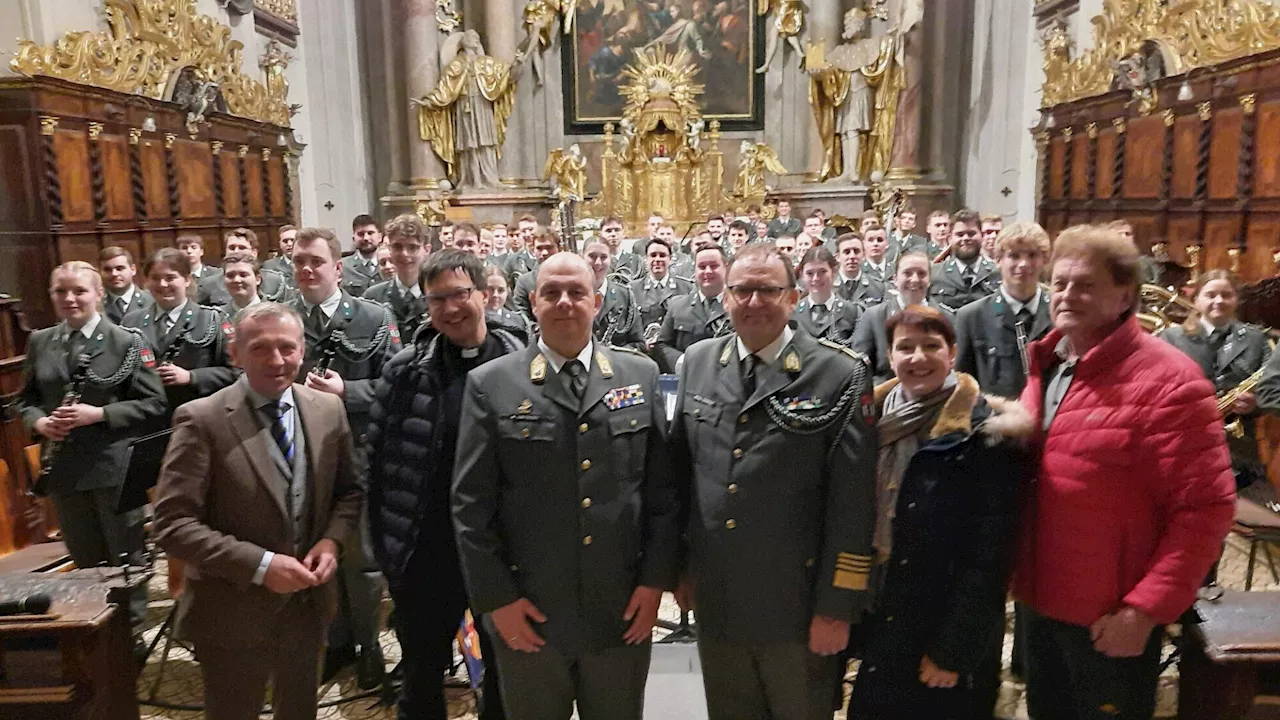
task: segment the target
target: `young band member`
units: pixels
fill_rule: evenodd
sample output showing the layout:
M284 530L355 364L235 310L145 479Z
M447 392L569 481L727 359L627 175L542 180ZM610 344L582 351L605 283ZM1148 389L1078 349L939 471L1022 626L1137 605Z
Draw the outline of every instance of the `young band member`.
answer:
M104 303L107 317L116 325L129 312L147 307L155 303L148 292L136 286L135 282L137 270L132 254L127 250L118 246L109 246L102 250L99 257L99 269L106 287L106 297Z
M261 270L256 258L250 255L234 253L225 255L222 264L224 284L231 301L224 310L232 321L241 310L264 301L258 293L262 281Z
M225 290L222 284L221 271L217 268L203 264L204 248L203 238L197 234L191 233L178 236L175 241L176 248L187 257L190 269L190 275L195 287L195 301L202 305L225 304Z
M601 297L601 303L595 316L593 327L595 337L603 344L629 347L643 352L645 347L637 304L632 294L628 275L611 274L613 258L612 249L604 239L593 239L584 244L582 254L591 267L595 292Z
M277 270L259 267L260 284L257 293L263 300L275 302L287 302L292 299L292 290L284 275ZM256 260L259 256L259 241L256 234L250 229L241 227L230 231L224 238L224 256L235 254L248 254ZM227 302L217 302L213 304L227 304Z
M401 336L405 343L413 342L417 330L423 323L427 308L419 282L419 271L426 256L426 228L420 218L414 213L406 213L399 216L388 222L384 230L385 244L391 250L391 261L396 271L393 279L377 283L367 290L362 297L388 306L394 314Z
M858 305L835 296L832 285L836 270L836 261L825 248L815 247L804 254L799 267L799 274L808 293L797 305L792 317L798 326L816 338L824 338L845 345L851 340L860 312Z
M86 262L74 261L58 266L51 275L50 297L60 323L31 333L23 365L23 383L17 402L25 427L43 440L41 476L31 491L51 496L58 513L64 540L74 562L83 569L103 565L142 564L143 538L141 511L120 514L116 512L127 469L127 448L141 427L165 414L165 393L155 370L155 356L140 333L116 326L100 312L104 291L98 270ZM132 626L139 631L145 615L145 586L132 596L129 610Z

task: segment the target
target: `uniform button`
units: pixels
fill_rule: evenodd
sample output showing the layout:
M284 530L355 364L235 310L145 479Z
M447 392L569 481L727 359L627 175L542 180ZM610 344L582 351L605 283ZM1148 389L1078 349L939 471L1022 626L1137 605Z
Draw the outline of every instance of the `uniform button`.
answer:
M908 558L904 558L899 561L899 566L904 566L908 564Z
M588 497L583 499L581 502L581 506L585 509L586 508L590 508L592 504L592 499Z
M736 494L738 491L738 485L735 483L730 483L727 488L727 492L730 494Z
M696 416L700 415L700 409L696 408L695 408L692 413L692 414Z
M912 502L907 505L908 509L915 509L916 507L916 502Z
M736 528L736 523L734 519L730 518L725 521L725 527L730 530Z
M809 568L812 568L815 564L815 560L812 558L808 558L805 562L805 566Z
M892 615L890 615L886 617L886 622L890 622L894 621L895 617Z
M635 419L631 419L630 421L630 425L631 427L635 427L638 425L638 421Z
M732 453L735 459L743 457L744 451L740 448L735 448Z
M593 465L589 459L584 459L581 463L581 469L585 471L590 469Z
M876 666L873 665L866 668L866 671L870 673L876 671Z
M530 435L530 428L522 428L520 433L522 438L528 438Z
M515 572L519 570L519 569L518 565L513 564L509 567L510 571Z
M589 427L587 423L581 423L578 428L580 433L585 433L588 431Z
M738 420L739 424L744 424L748 422L748 414L744 413L744 414L740 415Z
M582 543L584 546L592 544L593 540L592 535L587 535L582 538Z

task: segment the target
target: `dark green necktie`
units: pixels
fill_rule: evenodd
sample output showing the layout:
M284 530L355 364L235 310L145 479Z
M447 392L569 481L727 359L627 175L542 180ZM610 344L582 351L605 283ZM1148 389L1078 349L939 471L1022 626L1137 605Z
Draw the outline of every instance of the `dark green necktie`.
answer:
M585 393L588 379L588 373L582 362L575 358L570 360L563 365L562 372L568 376L568 387L571 392L577 399L581 401Z

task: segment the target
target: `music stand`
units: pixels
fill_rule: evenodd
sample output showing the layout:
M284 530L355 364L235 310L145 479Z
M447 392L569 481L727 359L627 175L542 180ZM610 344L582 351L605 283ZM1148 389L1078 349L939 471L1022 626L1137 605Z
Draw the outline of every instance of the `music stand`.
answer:
M165 454L172 434L172 429L165 429L133 440L128 447L126 476L116 508L116 512L122 514L145 506L148 501L147 492L156 485Z

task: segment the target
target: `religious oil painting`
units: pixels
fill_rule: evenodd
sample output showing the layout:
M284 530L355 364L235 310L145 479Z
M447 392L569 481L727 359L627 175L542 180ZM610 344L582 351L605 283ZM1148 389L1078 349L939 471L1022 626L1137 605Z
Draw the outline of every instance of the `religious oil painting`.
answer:
M625 81L623 70L634 58L636 50L660 46L673 53L685 48L699 69L694 81L706 87L701 99L705 118L719 120L725 130L762 129L764 75L754 72L764 56L764 21L756 12L760 0L578 0L572 36L563 42L566 116L566 133L600 133L604 123L620 120L625 102L618 89Z

